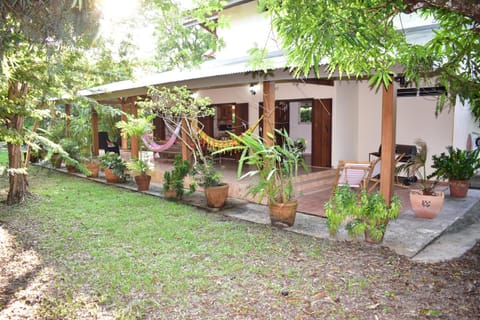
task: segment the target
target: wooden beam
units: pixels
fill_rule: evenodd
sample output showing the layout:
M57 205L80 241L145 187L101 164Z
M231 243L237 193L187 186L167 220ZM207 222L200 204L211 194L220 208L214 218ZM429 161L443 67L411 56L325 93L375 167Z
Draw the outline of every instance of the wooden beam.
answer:
M66 123L65 130L65 134L67 138L70 137L70 133L71 115L71 105L69 104L65 104Z
M121 149L127 149L128 147L128 145L127 138L122 135L121 138ZM126 104L122 102L121 109L123 113L127 113L129 108ZM125 114L122 114L121 119L123 121L127 121L127 118Z
M274 137L275 119L275 82L267 81L263 81L263 109L264 107L263 114L264 118L263 119L263 138L266 144L270 146L274 144L274 139L267 134L271 133Z
M383 85L382 100L382 116L381 139L382 150L381 151L381 157L382 161L381 165L380 182L380 191L388 205L390 205L391 199L393 195L393 188L395 165L395 146L396 140L395 136L396 132L396 108L395 89L393 84L391 83L387 89Z
M187 160L191 162L193 158L192 152L187 146L187 144L191 144L192 142L189 136L189 135L185 133L190 131L188 129L188 124L187 124L185 119L182 119L182 128L181 132L182 138L182 149L181 147L182 153L182 158L183 160Z
M96 110L92 106L91 111L92 133L92 147L91 145L93 156L98 156L99 154L99 145L98 126L98 114Z
M293 81L296 82L310 84L320 85L325 86L334 86L334 80L322 79L301 79Z
M134 159L138 159L139 157L139 148L138 137L136 136L131 136L130 138L131 154L131 158ZM131 113L131 115L135 117L136 119L138 116L138 110L137 112L138 107L136 105L132 104L130 107Z

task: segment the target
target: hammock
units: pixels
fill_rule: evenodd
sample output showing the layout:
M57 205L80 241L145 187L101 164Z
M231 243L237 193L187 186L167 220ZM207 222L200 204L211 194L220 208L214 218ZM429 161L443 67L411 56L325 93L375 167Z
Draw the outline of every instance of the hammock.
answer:
M172 147L176 140L176 139L180 132L181 127L181 123L179 123L176 128L174 132L166 143L162 145L160 145L156 143L147 136L146 134L142 135L142 139L147 148L152 151L157 152L163 152L167 150Z
M228 147L238 146L239 142L235 139L223 140L216 139L211 137L206 134L203 130L199 129L199 136L206 144L209 149L218 150L218 149L222 149ZM243 133L241 135L249 134L253 132L259 124L262 118L263 117L260 117L255 124Z

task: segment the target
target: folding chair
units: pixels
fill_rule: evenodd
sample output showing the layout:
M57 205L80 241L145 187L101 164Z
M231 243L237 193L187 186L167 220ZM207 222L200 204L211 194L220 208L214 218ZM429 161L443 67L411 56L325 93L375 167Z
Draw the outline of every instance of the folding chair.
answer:
M336 187L348 184L351 188L366 188L367 186L369 174L371 170L371 162L360 161L340 160L338 164L337 169L336 175L333 187L334 191Z
M377 159L372 161L371 164L371 170L367 178L367 186L369 183L373 183L368 189L368 193L374 190L378 185L380 182L380 178L379 180L381 169L381 158L377 158ZM395 156L394 163L395 161L395 168L397 165L402 159L402 158L406 155L402 153ZM406 186L400 183L397 176L395 179L395 181L394 185L398 187L404 188L408 188L408 186Z

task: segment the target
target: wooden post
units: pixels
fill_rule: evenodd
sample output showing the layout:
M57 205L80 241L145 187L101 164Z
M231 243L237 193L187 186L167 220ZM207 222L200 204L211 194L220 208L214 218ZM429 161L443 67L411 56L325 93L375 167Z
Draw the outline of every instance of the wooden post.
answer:
M125 149L124 150L128 148L127 138L122 135L121 138L121 149ZM121 107L122 112L127 113L128 107L125 102L125 101L122 100ZM122 114L121 119L123 121L127 121L127 118L125 114Z
M186 132L189 132L188 128L188 124L185 122L188 120L182 119L182 128L181 132L182 138L182 159L185 160L192 161L192 154L191 150L187 147L187 144L191 144L192 141Z
M70 125L71 119L70 121L71 113L71 105L69 104L65 104L66 123L65 129L65 133L66 137L70 137Z
M131 158L134 159L136 158L137 160L139 157L139 150L138 137L136 136L132 136L130 137L131 153ZM138 115L137 108L139 108L135 105L132 105L130 106L131 110L131 115L135 117L135 119Z
M92 135L92 144L91 149L92 147L93 156L98 156L99 154L99 145L98 126L98 114L95 108L93 106L91 109Z
M263 84L263 108L264 106L263 114L264 118L263 119L263 139L267 145L272 146L275 140L270 137L269 133L274 136L275 120L275 82L265 81Z
M380 187L380 192L383 196L387 204L390 205L393 194L393 186L395 166L395 147L396 141L395 137L396 131L396 96L393 83L391 83L387 89L383 85L382 100L382 116L381 139L382 148L381 153L382 164L381 162Z

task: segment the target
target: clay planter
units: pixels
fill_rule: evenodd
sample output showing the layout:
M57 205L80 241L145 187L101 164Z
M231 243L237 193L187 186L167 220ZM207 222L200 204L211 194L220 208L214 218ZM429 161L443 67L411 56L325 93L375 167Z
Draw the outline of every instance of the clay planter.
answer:
M378 244L382 242L383 241L384 233L382 233L381 237L378 239L377 239L371 235L371 233L369 229L366 229L364 233L365 240L367 243Z
M165 198L170 199L176 199L177 195L176 191L174 190L167 190L169 191L164 191Z
M63 160L60 154L56 153L53 153L50 159L52 165L56 168L61 168L62 162Z
M444 193L440 191L436 191L434 195L423 195L422 190L410 190L410 200L412 209L416 216L422 218L432 219L436 217L441 209L443 205L444 199Z
M229 188L228 184L223 184L219 186L214 186L206 187L204 191L207 200L207 204L209 207L216 208L220 208L224 206L228 197L228 192Z
M295 221L297 205L297 201L293 201L286 203L275 203L269 204L269 212L272 225L280 227L288 227L293 226Z
M470 180L449 180L450 195L453 197L458 198L463 198L467 196L468 191L470 183Z
M99 163L95 162L86 162L85 164L86 168L92 173L87 177L97 178L99 173L99 167L100 169Z
M140 176L135 176L134 178L137 185L137 190L140 191L144 191L148 190L150 185L151 177L150 175L138 175Z
M77 168L75 166L71 165L66 165L66 168L69 173L75 173L77 172Z
M119 183L120 181L120 177L114 174L111 169L105 168L104 170L106 181L109 183Z

